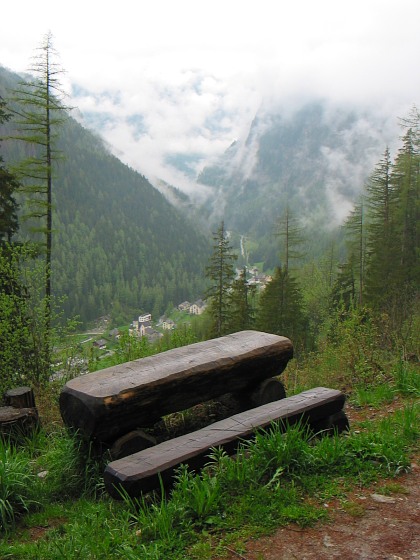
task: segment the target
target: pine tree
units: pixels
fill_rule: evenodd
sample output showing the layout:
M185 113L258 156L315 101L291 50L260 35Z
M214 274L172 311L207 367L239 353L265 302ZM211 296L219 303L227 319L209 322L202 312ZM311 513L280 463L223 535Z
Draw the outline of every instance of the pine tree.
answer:
M383 156L366 184L366 205L368 217L367 234L367 260L365 286L366 302L378 309L386 307L388 301L396 287L393 281L393 275L395 268L396 242L395 219L395 210L397 201L396 190L391 180L392 166L389 149L387 147Z
M224 226L223 220L220 226L213 236L214 243L213 248L213 252L210 258L210 262L206 269L206 276L210 281L210 286L206 292L206 297L209 301L208 310L212 318L212 323L211 336L220 336L225 335L228 329L229 307L230 290L234 277L234 269L233 264L237 257L232 251Z
M0 244L6 241L10 243L13 235L18 231L18 204L16 200L15 195L20 186L15 176L4 166L2 157L0 155ZM6 104L0 96L0 125L10 119L10 115L6 110Z
M351 253L349 260L339 265L338 270L337 277L332 287L331 300L331 307L334 309L343 309L348 310L353 307L356 301L356 282L354 274L355 274L354 255Z
M407 130L403 138L403 145L397 155L394 166L394 173L392 179L395 186L398 201L395 212L397 224L399 279L405 286L418 284L420 278L419 274L420 218L420 175L419 122L417 128L411 127Z
M227 322L227 328L229 332L236 332L252 328L254 320L254 310L253 301L255 297L255 286L249 286L247 282L246 273L246 268L244 267L237 278L233 281L229 297L229 316Z
M292 276L280 267L276 267L272 280L267 285L261 295L258 308L257 317L257 328L264 331L291 338L296 348L302 347L305 343L306 336L307 322L304 311L303 300L302 294L297 282Z
M355 205L353 210L348 217L344 225L347 239L347 252L348 256L346 266L347 268L351 265L353 269L353 279L357 279L356 286L357 302L358 306L363 304L363 296L365 272L366 254L366 239L367 235L366 231L364 203L363 198Z

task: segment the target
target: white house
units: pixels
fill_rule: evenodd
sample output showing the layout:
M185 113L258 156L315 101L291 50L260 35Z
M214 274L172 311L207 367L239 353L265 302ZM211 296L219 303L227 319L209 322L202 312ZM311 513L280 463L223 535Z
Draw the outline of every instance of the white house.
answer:
M171 330L175 328L175 324L173 320L169 319L165 319L162 323L162 328L165 330Z
M206 307L205 302L204 304L203 300L200 299L195 302L189 307L189 313L193 315L201 315L205 309Z
M150 313L146 313L139 316L138 321L139 323L150 322L152 318L151 314Z

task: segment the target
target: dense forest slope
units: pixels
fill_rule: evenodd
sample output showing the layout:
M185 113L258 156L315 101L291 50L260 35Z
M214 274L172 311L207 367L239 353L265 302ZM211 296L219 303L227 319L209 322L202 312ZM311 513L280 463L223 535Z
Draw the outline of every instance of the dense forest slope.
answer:
M78 315L85 322L111 312L118 321L141 311L151 311L155 316L163 312L170 303L176 304L186 299L192 299L202 294L204 271L209 253L208 239L183 216L141 175L122 163L107 150L100 139L77 123L75 119L69 118L61 130L59 146L65 157L57 163L53 188L54 204L53 229L53 291L56 296L65 296L64 308L67 316ZM7 102L20 77L0 67L0 94ZM17 160L22 156L22 146L6 140L1 143L2 155L7 164ZM10 131L12 120L0 133L5 137Z

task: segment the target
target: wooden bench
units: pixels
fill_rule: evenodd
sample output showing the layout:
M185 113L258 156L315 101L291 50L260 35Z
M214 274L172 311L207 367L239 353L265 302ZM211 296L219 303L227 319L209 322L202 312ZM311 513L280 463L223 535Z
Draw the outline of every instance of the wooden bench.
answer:
M93 441L104 443L114 451L116 460L109 463L104 474L105 485L109 493L116 498L120 498L119 487L134 496L158 487L160 475L165 484L170 482L176 468L183 462L196 469L203 465L211 447L223 447L228 452L234 451L239 441L252 437L256 429L267 427L273 422L285 421L292 423L303 417L316 431L347 427L348 422L343 412L345 398L341 392L320 387L286 399L283 385L273 377L280 375L293 355L292 341L284 337L256 331L243 331L223 337L175 349L153 356L133 361L73 379L66 384L60 395L61 414L65 423ZM234 395L241 411L200 429L154 446L148 434L138 433L138 429L153 426L165 415L190 408L196 404L221 397L227 394Z
M270 379L281 374L293 355L293 346L288 338L256 331L242 331L227 336L170 350L157 355L129 362L75 378L66 384L60 395L60 408L64 423L92 440L111 443L136 428L151 426L160 420L162 416L187 409L199 403L230 393L243 400L243 408L253 407L285 397L284 388L278 380Z
M109 463L104 474L105 487L113 498L121 498L121 489L133 497L160 487L159 476L165 485L170 483L177 468L181 463L195 469L203 466L206 462L210 450L215 447L222 447L229 453L234 452L239 442L251 438L257 429L269 427L273 422L286 422L292 424L301 419L313 426L316 430L321 426L329 430L335 427L340 431L349 425L342 410L346 399L340 391L320 387L240 413L210 425L193 433L181 436L121 459Z

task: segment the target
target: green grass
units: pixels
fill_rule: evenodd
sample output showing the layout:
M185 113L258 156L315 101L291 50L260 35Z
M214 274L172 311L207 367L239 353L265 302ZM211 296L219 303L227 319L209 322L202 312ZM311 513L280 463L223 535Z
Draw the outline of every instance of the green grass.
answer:
M285 433L275 424L268 430L259 432L254 440L242 444L234 460L217 448L210 454L207 466L198 475L180 467L173 490L158 492L135 499L126 497L118 503L102 493L100 470L82 442L63 431L50 433L38 432L25 446L14 448L5 443L1 449L2 499L6 498L8 506L0 511L5 537L0 545L0 557L6 559L135 559L208 559L227 548L240 554L241 544L247 538L269 533L277 527L293 522L305 527L326 518L328 512L322 505L327 498L339 497L352 515L362 515L345 498L346 492L356 484L360 487L391 476L390 491L398 484L398 475L410 469L410 452L416 444L419 434L418 407L409 403L404 409L379 422L366 422L361 430L351 432L347 435L317 439L301 425L288 428ZM47 477L40 479L36 474L47 470ZM36 528L38 538L32 537Z
M208 560L229 550L243 555L243 542L248 538L270 533L278 527L292 522L304 527L327 518L328 512L323 503L338 498L351 515L363 515L347 496L355 486L359 488L386 478L390 493L398 487L398 475L410 469L410 455L416 447L419 435L418 404L420 380L418 364L395 360L371 350L369 344L359 348L345 330L340 347L327 346L301 363L293 360L283 375L289 395L319 385L350 391L350 401L361 408L393 409L394 404L405 407L379 420L365 421L346 435L318 438L300 424L284 431L275 425L257 434L254 440L242 443L233 459L219 449L211 450L206 467L199 473L191 473L184 467L179 468L174 488L133 499L127 497L119 502L113 501L104 491L102 475L106 458L94 458L89 444L59 427L56 421L46 421L58 394L57 386L50 384L44 395L37 394L37 403L46 409L43 428L34 433L32 437L9 442L0 441L0 529L4 538L0 541L0 559L70 560L77 559ZM185 424L197 423L196 412L179 415ZM166 428L177 431L166 418Z

